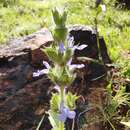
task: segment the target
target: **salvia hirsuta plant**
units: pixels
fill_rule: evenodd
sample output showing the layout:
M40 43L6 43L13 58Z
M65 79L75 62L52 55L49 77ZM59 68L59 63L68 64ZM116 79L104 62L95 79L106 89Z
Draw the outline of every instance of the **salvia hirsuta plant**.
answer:
M66 25L67 15L66 9L61 11L55 7L52 11L53 21L54 19L55 26L53 31L54 41L51 46L47 47L43 50L53 64L53 66L48 63L47 61L43 61L43 64L46 68L33 73L33 76L36 77L45 74L47 74L48 78L55 84L53 88L57 90L57 93L52 93L52 96L50 102L50 109L47 113L49 114L49 119L52 126L52 130L65 130L65 123L67 119L68 118L73 120L74 121L76 116L76 112L75 111L76 107L75 103L78 97L76 95L66 91L69 86L71 85L75 78L76 74L74 70L83 68L86 65L82 64L72 64L72 58L75 51L76 50L82 50L88 46L84 44L80 45L74 45L74 39L73 37L67 38L67 29ZM72 125L72 130L74 129L74 125Z

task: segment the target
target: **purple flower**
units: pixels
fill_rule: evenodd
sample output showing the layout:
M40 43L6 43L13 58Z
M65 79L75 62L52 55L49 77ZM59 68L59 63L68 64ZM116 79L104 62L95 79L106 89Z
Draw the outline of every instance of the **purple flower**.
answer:
M60 43L59 46L59 51L62 55L65 51L64 43Z
M82 50L88 46L86 44L78 45L74 45L74 38L72 37L68 39L68 48L71 48L73 52L77 49L78 50ZM59 51L62 55L65 51L65 48L64 43L60 43L59 46Z
M72 60L72 58L68 61L67 65L69 68L71 70L84 68L86 66L83 64L71 64Z
M72 70L77 69L75 68L80 69L85 67L85 65L83 64L71 64L73 65L69 65L69 69Z
M37 77L41 75L46 74L49 72L50 66L48 63L49 62L43 61L43 64L46 68L47 69L37 70L38 71L33 73L33 77Z
M63 122L65 122L67 118L72 119L74 119L76 115L75 111L70 111L69 108L62 108L60 112L61 112L59 116L59 120Z
M70 38L69 38L68 42L68 46L70 49L71 47L74 52L77 48L77 50L82 50L88 46L86 44L78 45L74 45L74 38L72 37Z
M49 62L43 61L43 65L48 69L50 69L50 65L47 63Z
M69 39L68 37L68 46L69 48L73 48L74 42L74 37L70 37Z

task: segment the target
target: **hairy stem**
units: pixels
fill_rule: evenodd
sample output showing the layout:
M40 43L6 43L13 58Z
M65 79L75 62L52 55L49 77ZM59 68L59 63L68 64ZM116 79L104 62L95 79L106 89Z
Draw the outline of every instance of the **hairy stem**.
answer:
M64 122L61 121L60 124L60 130L65 130L64 127Z
M61 103L61 107L64 107L64 98L65 94L64 90L64 86L61 86L60 90L61 89L60 91L61 101L60 105ZM64 127L64 122L62 120L60 123L60 130L65 130Z
M61 99L61 103L64 107L64 98L65 94L64 90L64 86L61 86L61 92L60 90Z
M75 119L73 119L72 126L71 130L74 130Z

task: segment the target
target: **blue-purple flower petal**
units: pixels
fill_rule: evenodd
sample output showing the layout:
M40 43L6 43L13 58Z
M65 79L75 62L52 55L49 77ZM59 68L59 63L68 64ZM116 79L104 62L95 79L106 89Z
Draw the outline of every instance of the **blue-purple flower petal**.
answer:
M47 61L43 61L43 66L44 64L46 68L49 69L50 67L50 66Z
M84 68L86 66L83 64L72 64L68 66L70 70L79 69Z
M59 120L63 122L65 122L67 118L72 119L74 119L76 115L75 111L70 111L69 108L64 108L61 110L61 114L59 116Z
M59 46L59 51L62 55L65 51L65 48L64 43L60 43Z
M85 44L81 44L83 45L76 46L75 49L80 50L82 50L86 48L88 46Z
M49 62L43 61L43 64L46 68L47 69L37 70L38 71L33 73L33 77L37 77L44 74L48 74L50 67L51 66L47 63Z
M74 111L68 111L67 116L69 119L74 119L76 115L76 112Z
M70 37L68 40L68 46L69 48L73 48L74 44L74 37Z
M63 122L65 122L66 121L69 109L65 108L64 107L61 111L61 114L59 116L59 120Z
M72 37L68 39L68 47L72 49L72 51L75 51L77 49L78 50L82 50L88 46L86 44L78 45L74 45L74 37Z
M86 66L83 64L71 64L72 62L72 58L70 58L70 59L67 63L67 65L69 68L71 70L84 68Z
M72 56L67 63L67 66L71 65L72 61Z
M33 73L33 77L39 77L40 75L47 74L49 71L49 69L41 69L43 70L38 70L38 71Z

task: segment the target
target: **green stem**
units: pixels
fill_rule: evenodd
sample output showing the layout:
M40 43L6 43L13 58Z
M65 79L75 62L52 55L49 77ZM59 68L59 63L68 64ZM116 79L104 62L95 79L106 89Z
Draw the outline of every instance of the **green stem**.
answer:
M73 119L72 126L71 130L74 130L75 119Z
M61 99L61 103L63 106L64 108L64 98L65 94L64 90L64 86L61 86L60 93ZM64 126L64 122L60 121L60 130L65 130Z
M64 92L64 88L65 87L61 86L61 92L60 90L61 100L61 104L65 105L64 104L64 99L65 93Z
M64 127L64 122L61 121L60 124L60 130L65 130Z
M98 14L99 14L97 10L95 18L95 24L96 36L97 43L99 56L99 60L102 61L101 57L100 46L99 38L98 25Z

